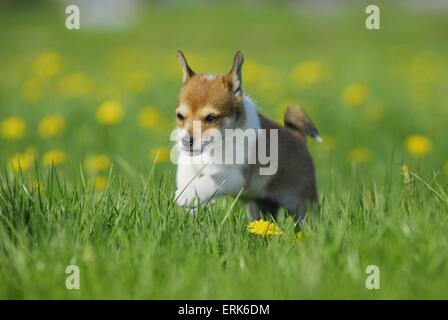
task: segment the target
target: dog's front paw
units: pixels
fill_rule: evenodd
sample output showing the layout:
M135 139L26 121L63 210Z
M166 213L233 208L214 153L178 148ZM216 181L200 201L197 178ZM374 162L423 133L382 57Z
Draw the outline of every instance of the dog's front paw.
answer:
M189 207L196 208L198 204L198 200L196 192L194 188L188 187L184 189L177 189L175 195L175 200L178 205L184 207Z

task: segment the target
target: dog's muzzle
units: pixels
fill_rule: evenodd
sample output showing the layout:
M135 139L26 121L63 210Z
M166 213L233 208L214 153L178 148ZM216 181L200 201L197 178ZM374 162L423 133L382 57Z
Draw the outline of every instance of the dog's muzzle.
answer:
M194 141L193 137L188 136L184 136L181 140L182 144L185 149L192 149L194 145Z
M201 141L200 144L199 148L195 148L195 140L193 137L189 136L184 136L181 140L182 145L182 149L187 152L191 155L195 155L200 154L203 152L207 145L214 141L214 137L213 136L208 139L204 141Z

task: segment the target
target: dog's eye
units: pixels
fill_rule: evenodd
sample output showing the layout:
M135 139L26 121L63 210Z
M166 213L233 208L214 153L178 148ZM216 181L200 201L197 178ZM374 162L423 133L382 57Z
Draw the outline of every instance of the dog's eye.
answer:
M207 115L204 119L205 122L208 123L212 123L218 120L219 118L218 116L214 115Z
M179 121L183 121L185 118L182 114L178 113L177 112L176 117Z

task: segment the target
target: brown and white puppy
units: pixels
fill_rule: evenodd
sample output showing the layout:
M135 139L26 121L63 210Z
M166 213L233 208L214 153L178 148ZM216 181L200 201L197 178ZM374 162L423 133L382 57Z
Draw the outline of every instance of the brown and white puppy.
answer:
M177 127L175 138L178 151L177 188L175 200L179 206L194 207L207 203L214 197L225 195L235 195L242 192L241 198L246 202L254 219L266 214L276 215L280 207L284 207L298 218L303 217L309 205L317 205L317 194L313 161L307 149L306 139L307 135L320 140L316 127L298 106L290 106L285 115L284 126L278 124L258 113L252 100L243 94L242 85L242 75L243 55L238 51L235 56L233 66L229 73L224 75L196 74L189 66L183 53L178 51L178 60L183 70L183 83L176 111ZM245 161L236 162L217 162L212 152L220 148L226 153L233 151ZM237 130L254 134L245 134L243 144L227 146L229 139L225 134L228 130ZM266 161L261 161L260 149L270 150L269 157L275 155L275 170L266 172ZM263 132L276 133L268 138ZM267 145L260 147L260 141Z

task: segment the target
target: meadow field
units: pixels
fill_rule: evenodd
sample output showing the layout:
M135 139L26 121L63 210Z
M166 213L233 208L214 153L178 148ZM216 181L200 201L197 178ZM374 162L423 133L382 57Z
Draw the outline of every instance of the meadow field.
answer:
M64 8L53 3L35 1L28 5L0 5L0 299L17 299L335 299L448 298L448 141L445 134L448 118L448 11L415 9L381 2L381 30L365 29L365 2L333 9L293 5L288 2L239 5L232 1L230 5L147 5L124 27L98 29L81 26L80 30L66 30ZM293 220L283 211L275 224L280 233L272 236L252 234L248 228L250 220L243 204L228 196L192 215L174 205L175 169L169 158L177 97L181 82L181 71L176 61L176 50L182 48L195 71L223 73L230 69L234 52L241 50L245 56L242 81L246 93L254 99L262 113L280 122L287 105L299 102L317 125L324 143L308 142L316 165L321 215L307 217L301 224L301 233L295 234ZM80 269L80 290L66 289L66 267L74 264ZM366 267L376 265L380 271L380 289L366 289Z

